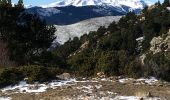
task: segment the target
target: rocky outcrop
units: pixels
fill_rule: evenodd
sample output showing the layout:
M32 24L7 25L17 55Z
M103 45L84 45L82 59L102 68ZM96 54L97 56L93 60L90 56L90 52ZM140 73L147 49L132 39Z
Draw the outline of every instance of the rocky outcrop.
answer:
M170 29L169 31L166 35L165 33L164 36L160 36L156 37L153 38L150 43L151 47L150 46L150 51L154 54L161 52L170 52Z

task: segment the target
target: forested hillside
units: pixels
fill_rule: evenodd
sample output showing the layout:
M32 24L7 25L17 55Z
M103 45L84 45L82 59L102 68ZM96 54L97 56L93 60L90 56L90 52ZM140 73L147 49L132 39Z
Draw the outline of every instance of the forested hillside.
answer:
M91 32L87 35L86 34L79 38L75 37L72 41L71 39L64 44L56 47L52 49L50 47L52 43L55 38L54 34L56 30L53 25L47 25L45 21L40 19L36 14L28 14L25 10L23 6L23 1L19 0L17 5L12 6L12 5L10 0L0 0L0 44L4 44L0 49L0 51L4 51L0 56L0 65L1 69L0 74L0 85L3 86L16 83L26 77L30 83L37 81L42 82L47 81L54 78L56 74L64 72L70 72L76 76L89 77L95 76L97 72L102 72L109 76L118 76L120 75L134 77L134 78L141 77L155 76L156 77L165 80L170 81L170 59L168 48L170 48L170 45L166 43L162 47L167 50L154 53L150 50L151 46L151 42L153 38L159 36L165 39L168 37L168 31L170 28L170 11L166 8L170 5L168 0L165 0L163 4L157 3L151 7L147 7L142 11L140 15L136 15L132 12L130 12L125 16L120 19L119 22L112 22L108 28L101 26L97 31Z
M59 57L63 57L66 61L69 67L73 70L75 74L83 76L89 76L96 75L97 72L103 72L109 76L112 75L126 75L132 77L154 76L158 78L169 80L169 71L170 73L169 66L170 62L167 53L170 51L164 52L154 53L150 51L151 44L150 43L153 38L159 36L163 36L165 39L168 33L167 33L170 27L170 11L166 8L169 6L169 2L165 0L166 1L162 4L159 2L154 5L150 7L146 7L141 13L140 15L136 15L132 12L129 12L126 16L122 17L118 23L114 22L110 24L108 28L101 27L95 32L90 32L89 35L85 35L80 38L75 38L56 48L53 52L54 55L58 55ZM170 47L169 45L166 45L166 49Z

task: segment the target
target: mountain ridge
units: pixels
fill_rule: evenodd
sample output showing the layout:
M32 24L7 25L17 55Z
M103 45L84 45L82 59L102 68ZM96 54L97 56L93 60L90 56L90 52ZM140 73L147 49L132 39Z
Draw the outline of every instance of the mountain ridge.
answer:
M31 6L27 6L27 12L32 13L38 14L42 19L46 20L47 24L63 25L67 25L77 23L77 22L92 18L108 16L118 16L125 15L129 12L133 12L137 14L139 14L142 9L151 4L145 2L142 0L101 0L60 0L60 1L52 3L52 4L40 6L33 7Z
M59 1L49 4L45 5L41 5L41 7L45 8L54 7L61 7L70 6L70 5L78 7L83 6L87 6L102 5L106 5L115 6L119 6L119 7L123 5L126 6L128 6L135 9L136 8L142 8L147 5L151 5L153 3L151 2L147 0L148 1L138 0L59 0Z

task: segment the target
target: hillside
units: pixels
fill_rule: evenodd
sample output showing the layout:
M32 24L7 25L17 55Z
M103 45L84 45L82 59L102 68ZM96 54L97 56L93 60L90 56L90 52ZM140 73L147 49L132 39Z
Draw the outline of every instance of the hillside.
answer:
M113 22L113 21L118 22L118 20L122 17L120 16L108 16L104 17L94 18L82 21L74 24L68 25L55 25L55 26L57 30L55 34L57 36L56 41L57 42L61 44L65 44L63 43L67 41L71 38L72 39L75 37L79 37L85 34L87 34L91 31L97 31L97 29L101 26L109 27L108 26L109 24Z
M134 11L127 12L125 16L110 16L84 20L79 23L75 23L71 25L61 26L50 25L43 20L41 15L27 13L28 9L24 9L23 0L19 0L15 6L11 5L11 0L0 0L0 45L1 43L0 52L0 99L11 100L67 100L133 100L169 100L170 96L170 26L170 13L169 9L170 5L169 0L165 0L162 4L159 1L152 6L144 8L138 16ZM54 8L48 9L50 13L46 12L42 7L38 7L43 11L39 13L49 16L60 13ZM76 10L80 8L76 6L69 6L65 7L57 7L62 9L71 11L70 7ZM80 9L83 7L92 7L91 11L94 10L94 6L81 6ZM60 38L59 42L64 44L53 43ZM104 9L109 12L105 12L101 11L101 13L109 13L110 9ZM57 45L54 48L50 48L52 44ZM55 33L58 27L60 33ZM80 15L85 12L78 12ZM89 0L93 2L98 0ZM87 5L90 4L85 0ZM65 16L64 19L70 16ZM86 34L83 32L90 32ZM57 40L56 35L58 36Z

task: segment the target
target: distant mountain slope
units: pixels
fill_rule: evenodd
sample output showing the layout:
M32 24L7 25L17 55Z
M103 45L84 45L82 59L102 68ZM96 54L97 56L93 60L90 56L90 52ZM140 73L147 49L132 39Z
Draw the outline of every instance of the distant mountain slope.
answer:
M71 24L88 19L97 17L112 16L117 16L124 15L130 11L132 11L136 13L137 14L139 14L142 9L146 6L152 4L142 1L144 0L59 0L56 2L48 5L44 5L39 7L32 7L27 9L27 12L34 13L38 14L40 17L46 20L48 24L65 25Z
M82 21L74 24L68 25L62 25L64 26L59 25L55 25L56 29L57 29L56 33L55 33L57 37L56 42L60 43L61 44L62 44L71 38L71 39L75 37L79 37L83 35L83 34L87 34L91 31L96 31L100 26L104 26L107 27L111 22L116 21L116 22L122 17L120 16L108 16L104 17L94 18Z
M61 7L47 8L35 7L27 9L27 12L31 13L35 13L39 15L42 18L46 20L48 24L65 25L73 24L78 22L81 21L92 18L98 17L111 16L124 15L128 12L126 11L130 8L123 7L125 8L123 9L119 7L105 6L88 6L78 7L72 6L68 6L66 7Z

